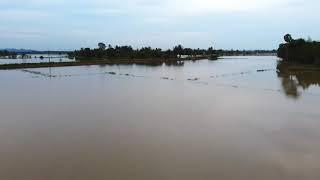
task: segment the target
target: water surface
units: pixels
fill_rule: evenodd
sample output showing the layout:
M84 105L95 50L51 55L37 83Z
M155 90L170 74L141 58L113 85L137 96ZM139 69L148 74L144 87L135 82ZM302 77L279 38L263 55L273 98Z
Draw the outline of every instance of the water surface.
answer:
M245 180L249 179L276 180L315 180L320 178L320 120L319 104L320 96L320 89L314 82L303 88L298 82L304 82L303 78L298 78L294 75L283 76L276 71L277 57L229 57L218 61L191 61L179 66L140 66L136 65L71 67L0 71L1 92L0 113L0 179L13 180L30 180L57 179L61 180L114 179L149 179L192 180L196 179ZM300 94L293 97L283 80L287 78Z
M30 63L53 62L71 62L76 60L74 59L69 59L66 54L28 54L27 56L31 58L22 59L20 54L16 59L12 59L3 57L0 57L0 65L5 64L13 64ZM42 56L44 58L39 58Z

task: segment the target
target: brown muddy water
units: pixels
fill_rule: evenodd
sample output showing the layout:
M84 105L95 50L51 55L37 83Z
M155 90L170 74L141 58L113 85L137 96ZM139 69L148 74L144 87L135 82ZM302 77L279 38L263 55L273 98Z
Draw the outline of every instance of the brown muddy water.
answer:
M318 84L320 77L317 72L297 75L281 73L276 71L277 57L229 57L218 61L207 61L187 62L183 65L159 66L141 66L135 65L74 67L0 71L1 92L0 97L0 179L7 180L100 180L104 179L121 180L192 180L198 179L241 180L257 179L262 180L316 180L320 178L320 113L319 109L320 91Z

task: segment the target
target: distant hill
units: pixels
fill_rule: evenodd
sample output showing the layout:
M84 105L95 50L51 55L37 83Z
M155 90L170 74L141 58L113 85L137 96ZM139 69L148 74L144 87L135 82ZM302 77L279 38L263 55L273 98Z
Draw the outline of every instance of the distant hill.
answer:
M18 54L49 54L47 53L52 54L58 54L60 53L65 54L63 53L68 53L68 51L39 51L37 50L23 49L7 48L5 49L0 49L1 50L5 50L10 52L14 52Z
M31 54L35 53L36 54L40 52L40 51L33 50L23 49L19 49L9 48L5 48L7 49L2 49L0 50L5 50L10 52L14 52L20 54Z

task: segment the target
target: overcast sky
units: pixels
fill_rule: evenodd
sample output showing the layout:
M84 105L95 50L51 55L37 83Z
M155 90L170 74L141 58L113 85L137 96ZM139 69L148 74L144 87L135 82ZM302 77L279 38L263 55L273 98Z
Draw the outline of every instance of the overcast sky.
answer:
M112 1L104 0L0 0L0 48L23 48L45 50L71 50L82 47L95 47L98 42L104 42L108 44L131 45L135 47L148 46L164 48L170 48L177 44L182 44L187 47L198 48L206 48L212 45L216 48L231 49L272 49L277 48L285 33L291 33L294 37L298 37L320 39L320 13L318 9L320 5L320 0L118 0Z

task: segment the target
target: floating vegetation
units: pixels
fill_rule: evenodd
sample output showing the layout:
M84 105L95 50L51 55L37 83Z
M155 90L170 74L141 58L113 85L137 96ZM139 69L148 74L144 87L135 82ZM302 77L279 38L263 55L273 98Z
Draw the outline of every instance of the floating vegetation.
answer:
M275 69L259 69L261 70L257 70L257 72L264 72L273 71Z
M186 80L190 81L197 81L201 79L199 78L190 78Z
M248 71L236 73L229 73L223 74L212 76L210 76L210 78L214 78L227 77L236 76L248 74L255 72L264 72L275 71L275 69L259 69L255 71Z
M252 73L252 71L245 71L247 72L233 73L223 74L219 75L211 76L211 78L217 78L222 77L235 76L247 74Z
M175 79L167 77L162 77L159 79L165 80L169 80L173 81Z
M37 71L26 70L22 70L23 72L30 73L36 75L44 76L45 77L57 77L49 74L48 74Z

